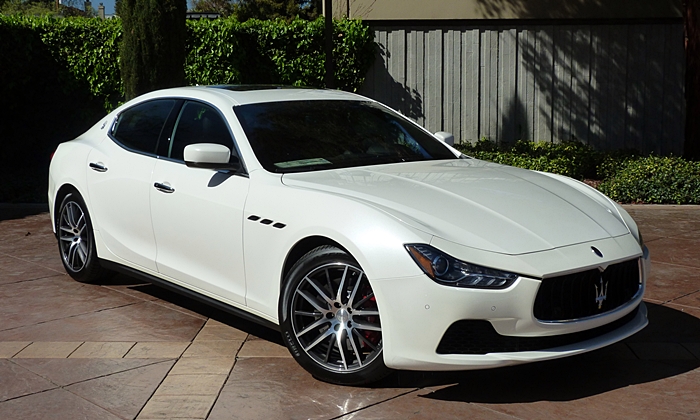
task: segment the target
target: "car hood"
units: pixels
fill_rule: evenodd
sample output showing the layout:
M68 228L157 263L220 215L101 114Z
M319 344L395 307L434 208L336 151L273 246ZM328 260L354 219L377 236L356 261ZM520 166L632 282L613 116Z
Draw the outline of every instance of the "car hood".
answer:
M627 234L629 229L602 197L593 192L584 192L554 178L540 173L486 162L475 159L417 162L302 173L285 174L281 179L285 185L315 190L344 196L370 204L387 212L413 227L452 242L478 249L512 255L535 252Z

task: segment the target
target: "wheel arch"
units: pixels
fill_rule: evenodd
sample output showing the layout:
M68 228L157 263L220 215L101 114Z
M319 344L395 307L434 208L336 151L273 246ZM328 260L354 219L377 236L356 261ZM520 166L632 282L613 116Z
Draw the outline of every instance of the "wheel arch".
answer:
M295 243L294 245L287 254L280 277L280 291L284 286L287 275L297 261L310 251L320 246L328 245L329 246L333 246L347 253L352 257L352 254L343 246L334 240L324 236L317 235L304 238Z
M63 200L68 194L73 193L80 195L83 199L85 201L84 195L74 185L69 183L65 183L59 187L55 194L52 209L51 208L53 231L54 229L54 235L58 235L57 230L56 219L58 216L60 206Z

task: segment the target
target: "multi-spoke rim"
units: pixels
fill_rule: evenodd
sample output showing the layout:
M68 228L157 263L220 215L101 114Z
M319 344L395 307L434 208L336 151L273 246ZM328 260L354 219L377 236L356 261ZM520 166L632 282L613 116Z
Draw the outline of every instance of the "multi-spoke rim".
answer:
M84 268L87 263L88 253L90 245L86 217L84 212L78 203L71 201L64 206L59 217L59 244L63 261L72 271L77 272Z
M382 348L382 338L378 307L372 289L363 271L352 265L341 263L333 263L318 267L305 275L295 290L291 305L291 322L293 331L305 352L319 365L331 371L350 372L361 369L369 364L380 355Z

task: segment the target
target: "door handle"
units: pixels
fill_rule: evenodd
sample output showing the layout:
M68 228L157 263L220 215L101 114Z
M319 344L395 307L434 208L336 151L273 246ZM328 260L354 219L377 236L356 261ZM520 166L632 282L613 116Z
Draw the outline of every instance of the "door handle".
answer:
M90 164L89 162L89 167L94 170L98 172L105 172L109 169L101 162L96 162L98 163L91 162Z
M158 190L165 193L171 193L175 192L175 189L166 183L162 183L156 182L155 184L154 182L154 187Z

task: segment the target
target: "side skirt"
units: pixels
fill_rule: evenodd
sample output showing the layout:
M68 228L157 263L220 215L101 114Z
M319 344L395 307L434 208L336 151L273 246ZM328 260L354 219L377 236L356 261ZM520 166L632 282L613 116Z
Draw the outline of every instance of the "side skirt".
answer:
M100 263L104 268L133 277L193 299L212 307L224 311L251 322L258 324L276 331L280 331L280 326L265 319L249 313L243 310L191 290L137 270L114 262L100 259Z

